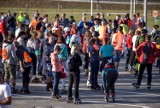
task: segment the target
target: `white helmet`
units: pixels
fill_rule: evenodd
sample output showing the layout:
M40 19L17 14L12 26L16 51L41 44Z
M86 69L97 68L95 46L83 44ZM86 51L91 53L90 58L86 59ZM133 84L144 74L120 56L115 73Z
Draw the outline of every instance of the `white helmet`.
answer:
M70 30L70 28L69 27L65 27L64 30L64 31L69 32Z

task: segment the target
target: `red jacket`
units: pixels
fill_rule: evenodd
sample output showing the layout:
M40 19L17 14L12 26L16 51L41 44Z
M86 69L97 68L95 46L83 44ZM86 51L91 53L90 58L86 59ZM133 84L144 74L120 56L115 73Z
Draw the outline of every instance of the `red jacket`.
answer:
M8 30L7 29L5 20L2 20L0 23L0 31L3 35L7 35L8 34Z
M128 49L132 48L133 43L132 42L132 36L129 34L128 33L126 40L127 47Z
M143 64L145 63L145 58L144 51L143 51L146 44L147 43L149 43L150 44L152 48L150 49L153 49L149 51L151 52L149 57L147 65L148 64L153 64L155 62L155 58L158 57L159 53L157 48L156 48L155 44L154 44L149 41L147 41L142 43L137 47L136 52L136 54L138 57L139 62Z

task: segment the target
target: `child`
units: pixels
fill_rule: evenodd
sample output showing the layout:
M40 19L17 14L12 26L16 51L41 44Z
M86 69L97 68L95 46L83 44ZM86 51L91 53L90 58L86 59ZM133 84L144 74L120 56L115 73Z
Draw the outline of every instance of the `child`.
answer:
M71 60L73 60L74 69L72 68L74 70L70 70L69 67L70 66L68 66L69 75L69 79L68 92L68 98L67 103L69 103L73 102L72 93L72 87L74 82L74 88L75 86L74 91L74 102L75 104L80 103L81 103L80 99L79 98L79 89L80 75L80 71L79 66L83 65L82 64L81 58L79 54L77 53L79 52L78 45L74 44L71 49L71 55L68 60L67 62L67 66L68 64L69 65L70 62L71 64Z
M53 53L51 53L51 58L52 70L54 77L54 84L52 96L53 99L59 99L62 97L59 95L59 91L58 88L61 72L60 74L61 68L61 63L58 57L58 53L59 54L61 50L60 46L57 45L57 47L56 45Z
M115 89L114 85L118 77L118 73L116 69L115 70L114 62L113 64L112 60L109 60L107 64L105 66L104 70L102 72L102 79L103 83L104 93L106 94L105 99L108 103L109 96L109 92L111 88L113 103L115 100Z
M16 53L20 66L20 69L22 73L23 77L23 86L21 90L19 91L22 93L29 94L30 93L29 88L29 83L30 77L29 76L31 68L32 60L32 59L27 51L27 50L24 46L20 45L19 46L19 42L15 42L15 47L17 48Z

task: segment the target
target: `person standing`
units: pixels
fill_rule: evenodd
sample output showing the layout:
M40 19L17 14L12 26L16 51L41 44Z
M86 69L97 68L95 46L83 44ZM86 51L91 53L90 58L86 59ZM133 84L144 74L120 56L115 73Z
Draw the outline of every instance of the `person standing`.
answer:
M155 58L158 57L159 52L158 51L158 50L155 45L155 43L154 45L151 41L151 37L150 35L146 35L145 38L146 41L139 45L136 50L136 54L138 57L138 59L140 63L140 68L137 82L132 84L134 87L138 89L140 87L142 79L142 76L146 67L147 67L148 80L147 81L147 89L150 89L151 88L152 74L152 65L155 61Z
M80 55L78 54L79 50L78 45L74 44L71 49L71 59L67 62L69 66L69 62L70 64L72 59L74 63L73 66L74 64L74 69L73 71L68 69L69 73L69 77L68 92L68 98L67 103L73 102L76 103L81 102L79 98L79 91L80 75L80 71L79 66L83 65L82 64L82 61ZM74 84L74 102L72 96L72 92L73 82Z
M2 62L4 65L5 78L5 82L9 83L10 80L11 82L11 86L12 94L16 93L18 91L15 87L16 75L16 70L17 58L14 45L13 43L15 36L13 34L9 34L7 40L4 41L2 49Z
M52 98L55 99L59 99L62 97L59 95L59 91L58 87L60 79L61 73L60 74L61 68L61 62L58 57L58 53L59 54L61 50L60 46L56 45L58 46L55 46L53 54L52 52L50 56L51 58L52 70L54 77L54 82L53 89Z

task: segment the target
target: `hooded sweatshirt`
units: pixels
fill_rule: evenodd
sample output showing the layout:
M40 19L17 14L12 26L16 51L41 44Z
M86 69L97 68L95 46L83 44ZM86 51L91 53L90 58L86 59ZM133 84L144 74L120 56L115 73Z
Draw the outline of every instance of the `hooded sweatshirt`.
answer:
M11 43L6 41L6 42L3 43L3 47L1 48L5 48L7 52L8 56L8 59L6 60L5 61L2 57L2 63L7 63L12 65L16 65L17 63L17 58L14 45Z

